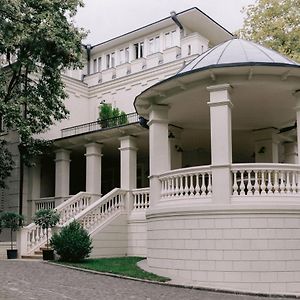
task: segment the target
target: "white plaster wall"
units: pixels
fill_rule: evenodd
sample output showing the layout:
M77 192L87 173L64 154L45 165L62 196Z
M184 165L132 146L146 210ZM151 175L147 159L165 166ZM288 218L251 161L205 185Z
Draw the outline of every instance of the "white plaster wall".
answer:
M285 214L279 211L272 214L260 213L237 213L225 215L209 214L180 215L169 217L157 217L148 219L148 265L158 271L165 271L169 274L180 277L189 282L193 282L198 285L239 290L248 290L260 292L283 292L300 293L300 214Z
M93 248L90 257L112 257L123 256L127 255L127 247L128 243L127 241L128 237L127 230L127 214L122 214L117 216L102 228L97 233L92 235L93 243Z
M128 224L128 256L137 256L146 257L147 255L147 225L146 220L142 221L129 221Z

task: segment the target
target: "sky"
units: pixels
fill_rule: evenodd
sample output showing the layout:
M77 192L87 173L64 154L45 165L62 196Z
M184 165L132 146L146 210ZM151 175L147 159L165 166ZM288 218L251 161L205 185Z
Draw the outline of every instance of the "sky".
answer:
M89 34L84 43L96 44L110 39L169 16L171 11L179 12L192 7L197 7L229 31L234 32L243 26L244 14L241 12L242 8L255 3L255 0L84 0L85 8L79 8L75 21L78 26L89 30Z

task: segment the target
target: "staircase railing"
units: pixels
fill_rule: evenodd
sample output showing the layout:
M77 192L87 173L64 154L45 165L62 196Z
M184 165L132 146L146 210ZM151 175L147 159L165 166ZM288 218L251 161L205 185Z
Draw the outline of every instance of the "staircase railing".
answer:
M55 208L60 215L59 225L62 226L68 221L73 218L91 204L94 194L84 192L80 192L73 196ZM20 243L19 248L20 246L21 255L28 255L32 253L37 249L41 247L46 241L46 229L43 229L35 224L32 223L25 227L21 230ZM51 237L51 230L48 231Z
M116 188L92 204L84 210L75 216L74 219L81 223L84 228L91 234L92 234L109 220L120 212L125 210L125 199L126 191L122 190L118 188ZM71 218L64 226L73 221Z

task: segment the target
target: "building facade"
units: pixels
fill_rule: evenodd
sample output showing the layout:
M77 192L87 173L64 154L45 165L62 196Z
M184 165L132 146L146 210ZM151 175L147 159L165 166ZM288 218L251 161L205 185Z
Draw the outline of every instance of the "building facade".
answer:
M147 264L155 272L179 278L184 282L204 286L264 292L299 292L300 281L300 211L298 145L300 131L295 124L300 122L299 105L299 88L300 66L277 53L254 43L236 39L226 30L196 8L192 8L106 42L93 46L85 45L86 58L85 67L82 71L66 70L64 78L69 98L66 103L70 113L70 118L54 125L41 137L54 141L56 149L52 156L41 158L36 167L26 170L24 189L23 208L29 220L34 211L41 208L56 208L61 214L60 227L74 218L81 222L93 237L93 256L139 255L147 257ZM22 255L32 254L44 241L44 233L31 223L19 233L18 244ZM119 118L99 120L99 106L109 104L127 113L126 120Z

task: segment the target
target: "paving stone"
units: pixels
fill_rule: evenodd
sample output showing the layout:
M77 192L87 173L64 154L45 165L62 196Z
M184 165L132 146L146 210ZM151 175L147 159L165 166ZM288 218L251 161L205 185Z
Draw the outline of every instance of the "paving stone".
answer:
M104 300L125 300L129 299L145 300L176 299L199 300L251 300L266 299L255 296L249 296L217 293L185 288L174 287L134 281L125 279L115 278L103 275L93 274L71 269L64 268L48 264L42 261L6 260L0 261L0 300L35 300L64 300L68 299L77 300L99 299ZM278 300L286 298L275 298L269 297L268 300Z

